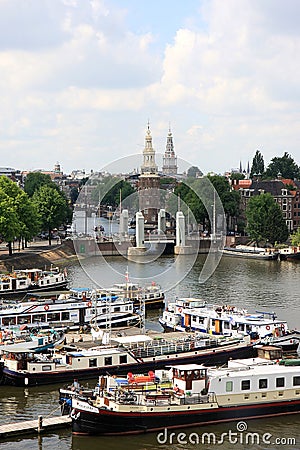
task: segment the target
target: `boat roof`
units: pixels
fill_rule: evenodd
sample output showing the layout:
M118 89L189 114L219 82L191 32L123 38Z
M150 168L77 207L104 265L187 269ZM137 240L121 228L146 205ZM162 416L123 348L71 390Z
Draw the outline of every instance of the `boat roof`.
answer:
M68 354L69 355L73 357L81 357L94 356L106 354L109 355L123 353L120 349L112 347L92 347L94 348L79 350L69 351Z
M37 341L29 341L27 342L23 342L12 344L1 345L0 347L0 351L3 351L13 353L30 353L39 346Z
M199 364L184 364L180 365L177 365L167 366L172 369L176 369L182 371L194 370L207 369L207 367L203 365Z
M138 335L119 337L113 338L113 342L114 341L120 344L134 343L141 342L146 342L154 340L149 336L145 335L140 334L142 335Z
M241 376L245 377L246 376L261 375L270 376L280 374L289 373L291 372L300 375L300 366L288 366L276 364L269 363L266 359L260 364L253 364L252 358L250 358L248 366L246 363L242 365L233 367L221 368L209 368L209 374L215 377L226 378L230 375L232 377L237 378Z

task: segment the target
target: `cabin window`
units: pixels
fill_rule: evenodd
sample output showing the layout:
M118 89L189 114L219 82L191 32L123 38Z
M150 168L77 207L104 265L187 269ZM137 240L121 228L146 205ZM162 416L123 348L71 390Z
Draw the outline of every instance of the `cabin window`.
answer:
M293 379L293 386L299 386L300 384L300 376L294 376Z
M120 312L120 307L115 307L114 310L114 312Z
M224 329L229 329L230 327L230 326L229 322L223 322L223 325Z
M226 392L232 392L233 390L233 382L231 381L226 381Z
M11 325L15 325L16 323L16 317L6 317L2 318L2 325L8 326Z
M250 388L250 380L242 380L241 383L241 390L249 390Z
M105 366L112 365L112 358L111 356L109 357L105 357L104 360L104 364Z
M127 363L127 355L120 355L119 359L120 363L120 364L124 364Z
M46 320L46 314L35 314L37 315L33 315L33 322L45 322Z
M284 387L285 385L285 378L283 377L278 377L280 378L276 378L276 387Z
M48 321L60 321L60 313L48 313Z
M42 371L50 371L51 369L51 365L43 365L42 367Z
M266 389L268 386L268 380L266 379L259 379L259 389Z
M70 316L70 313L66 311L65 311L61 313L63 314L62 315L61 319L62 321L65 320L69 320Z
M215 326L215 321L216 320L212 319L211 324L213 326Z
M18 324L27 324L31 322L31 316L29 315L25 316L19 316L18 319Z
M89 359L89 367L97 367L97 358L91 358L93 359Z

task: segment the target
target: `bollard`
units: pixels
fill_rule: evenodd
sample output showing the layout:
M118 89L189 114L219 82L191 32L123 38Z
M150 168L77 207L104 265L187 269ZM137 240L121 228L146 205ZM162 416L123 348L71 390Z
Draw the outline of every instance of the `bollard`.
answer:
M42 418L42 416L38 416L38 433L41 433L42 429L43 416Z

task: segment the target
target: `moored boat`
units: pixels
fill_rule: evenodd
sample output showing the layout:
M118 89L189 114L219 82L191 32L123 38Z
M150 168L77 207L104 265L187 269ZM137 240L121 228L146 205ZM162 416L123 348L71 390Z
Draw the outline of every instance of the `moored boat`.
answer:
M255 247L242 245L238 245L234 247L225 246L222 251L223 256L239 257L251 259L266 260L277 260L279 255L278 251L271 249L267 248Z
M50 270L32 269L27 269L17 270L10 274L4 274L0 275L0 298L12 296L23 295L31 291L41 290L45 291L61 289L66 289L68 282L66 270L60 271L58 267L52 268Z
M284 261L285 260L292 261L296 261L300 260L300 246L290 246L288 247L279 249L279 256L280 260Z
M4 300L0 305L0 328L25 325L29 328L44 329L70 329L75 330L85 326L89 326L92 321L99 327L105 328L109 320L110 326L124 326L138 324L141 316L134 311L133 303L131 300L114 296L95 298L83 298L81 290L78 296L65 294L59 296L47 297L30 297L26 300L22 301L12 301Z
M276 337L282 336L288 333L288 326L287 322L283 320L279 320L274 312L257 311L251 314L247 310L224 304L219 305L209 304L204 300L193 298L178 298L173 302L169 302L163 314L159 319L160 323L166 331L174 330L181 331L195 331L217 335L249 335L253 338L259 339L267 336Z
M175 365L171 369L172 388L151 393L147 392L131 392L129 396L120 395L118 391L112 392L106 389L108 380L99 385L92 398L73 397L72 402L72 409L71 413L73 433L83 435L116 435L133 434L157 431L166 433L177 428L212 424L252 418L259 418L292 414L300 412L300 365L279 364L259 358L238 360L229 360L227 367L219 368L210 368L201 364Z
M108 372L124 373L124 371L149 370L165 367L178 362L187 363L202 361L209 364L224 363L230 358L248 357L255 355L255 350L249 339L218 339L208 336L204 337L198 336L184 336L179 332L180 336L166 339L162 338L155 339L147 335L132 336L115 338L111 344L97 346L89 349L71 348L61 350L52 354L39 355L26 351L9 352L2 348L2 361L4 365L2 373L2 383L20 386L49 384L59 382L69 382L75 379L82 380L99 376Z

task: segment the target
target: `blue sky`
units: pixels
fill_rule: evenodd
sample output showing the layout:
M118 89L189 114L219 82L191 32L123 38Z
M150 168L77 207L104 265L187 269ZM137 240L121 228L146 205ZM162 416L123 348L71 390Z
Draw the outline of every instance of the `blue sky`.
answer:
M250 163L257 149L263 154L266 165L273 156L282 156L286 150L300 164L299 102L300 44L300 2L296 0L151 0L0 0L0 139L1 165L23 170L52 169L58 160L66 174L74 169L99 170L113 163L142 153L147 123L149 118L155 151L164 153L169 124L173 133L175 150L179 158L199 167L205 173L212 171L219 173Z

